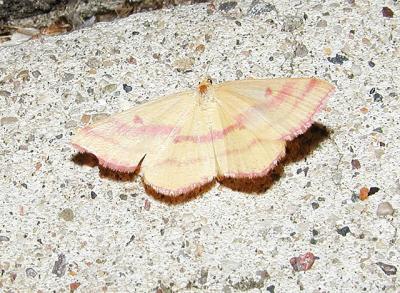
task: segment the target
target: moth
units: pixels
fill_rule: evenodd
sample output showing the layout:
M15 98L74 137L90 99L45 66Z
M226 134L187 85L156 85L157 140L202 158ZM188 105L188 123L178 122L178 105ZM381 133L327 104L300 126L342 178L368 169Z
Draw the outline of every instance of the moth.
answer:
M101 121L81 129L72 139L72 144L78 151L94 154L98 159L100 165L121 172L135 172L139 167L144 183L159 193L170 196L176 196L189 192L218 178L252 178L266 175L285 154L285 143L306 131L311 125L315 114L322 109L327 99L334 92L334 86L323 80L312 78L286 78L235 80L213 85L211 78L205 78L195 89L171 94L111 116Z

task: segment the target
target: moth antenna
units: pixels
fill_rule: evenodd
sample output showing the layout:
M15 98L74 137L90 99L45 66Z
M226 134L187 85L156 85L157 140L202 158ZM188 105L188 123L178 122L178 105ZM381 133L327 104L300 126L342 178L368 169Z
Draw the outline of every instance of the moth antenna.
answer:
M210 77L209 71L210 67L214 60L214 56L208 63L207 61L207 65L205 69L205 74L203 78L205 77L206 78Z

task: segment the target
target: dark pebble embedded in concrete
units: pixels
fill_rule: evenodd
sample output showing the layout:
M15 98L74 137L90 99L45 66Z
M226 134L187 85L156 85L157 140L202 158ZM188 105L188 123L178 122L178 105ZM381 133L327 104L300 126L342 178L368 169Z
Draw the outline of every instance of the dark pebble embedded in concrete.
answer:
M218 8L219 10L227 12L228 11L233 9L237 6L237 2L233 1L229 1L227 2L221 3Z
M339 229L337 229L337 231L340 235L345 236L349 233L350 233L350 228L347 226L345 226Z
M374 67L375 65L376 64L372 61L369 61L368 64L370 67Z
M345 62L343 61L348 61L348 58L346 56L337 54L336 55L335 57L328 57L327 60L332 63L334 64L338 64L341 65Z
M132 87L126 84L123 84L123 88L126 93L128 93L132 91Z
M375 132L383 133L383 131L381 127L378 127L372 130Z
M374 103L375 102L379 102L383 101L383 96L380 94L376 92L373 94Z
M351 197L351 201L353 202L357 202L359 199L359 195L355 193L353 193Z
M380 190L378 187L370 187L368 194L368 196L370 196L376 193Z
M133 234L130 238L130 239L126 244L127 247L131 242L135 240L135 235Z
M61 254L58 255L58 259L59 260L55 261L52 271L53 275L54 274L58 277L62 277L65 273L66 272L66 268L67 262L66 264L66 259L65 255L61 253Z
M319 203L315 202L313 202L311 203L313 210L314 208L314 210L319 208Z
M94 199L98 196L97 195L94 191L91 191L91 198Z
M383 263L384 262L377 262L376 264L383 270L386 275L396 275L397 271L397 268L395 266Z
M393 10L388 7L383 7L382 10L382 14L384 17L391 18L395 15L394 14Z
M32 75L36 78L38 78L41 74L41 72L37 70L36 70L32 72Z
M208 276L208 270L204 268L202 268L201 271L199 281L200 284L202 285L206 284Z
M361 167L361 165L358 159L354 159L351 161L352 169L360 169Z
M273 285L271 285L267 287L266 290L270 293L274 293L275 291L275 286Z

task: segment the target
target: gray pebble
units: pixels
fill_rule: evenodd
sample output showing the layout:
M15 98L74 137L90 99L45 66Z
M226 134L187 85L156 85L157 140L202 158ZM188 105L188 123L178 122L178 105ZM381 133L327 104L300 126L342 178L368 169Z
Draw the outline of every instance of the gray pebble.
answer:
M72 221L74 218L74 214L72 210L73 209L67 208L65 209L59 213L59 217L64 220L67 221Z
M248 14L257 15L258 15L270 12L274 10L275 10L275 6L273 4L269 3L259 0L253 0L248 11Z
M237 2L233 1L229 1L227 2L221 3L218 8L219 10L227 12L228 11L235 8L237 6Z
M32 72L32 75L36 78L38 78L41 74L41 72L37 70L36 70Z
M201 271L201 276L199 280L199 282L202 286L203 285L207 282L208 275L208 271L207 270L203 268Z
M379 216L382 216L393 215L394 211L394 210L392 206L389 202L383 202L378 205L378 206L376 214Z
M102 89L104 93L109 93L113 92L117 89L117 85L115 84L109 84L107 85Z
M383 270L386 275L396 275L397 271L397 268L395 266L383 263L384 262L377 262L376 264Z
M335 57L328 57L327 60L332 63L335 64L337 64L342 65L344 61L348 61L348 58L346 56L338 54L337 53Z
M0 235L0 242L1 242L5 241L3 242L8 241L11 239L9 237Z
M74 79L74 74L69 73L65 73L63 79L61 80L66 81L70 81Z
M0 126L2 126L16 123L17 121L18 123L18 118L14 117L2 117L0 120Z
M321 28L327 27L327 21L325 20L322 20L318 21L318 22L316 26L318 27L322 27Z
M291 16L285 18L282 28L282 31L287 32L292 32L297 29L303 26L303 19L299 17L295 16Z
M362 73L362 69L359 65L353 64L351 69L353 74L357 76L361 74Z
M271 293L272 293L276 292L273 290L275 290L275 286L273 285L271 285L267 287L266 290Z
M374 102L382 102L383 98L384 97L380 94L376 92L373 96Z
M128 93L132 91L132 86L126 85L128 84L123 84L123 88L126 93Z
M95 68L99 67L100 63L98 59L94 57L90 58L87 62L87 66L89 66L91 68Z
M4 97L8 97L12 94L9 92L4 90L0 90L0 96Z
M345 236L349 233L351 232L348 226L345 226L339 229L337 229L337 233L338 233L343 236Z
M308 54L308 50L306 46L304 44L300 44L296 47L295 52L296 57L304 57Z
M58 259L59 260L55 261L52 271L52 273L57 275L57 277L60 277L64 275L66 271L66 267L67 263L66 264L66 259L65 255L61 253L61 254L58 255Z
M37 274L37 272L32 268L27 268L26 271L25 270L27 276L30 277L34 278Z

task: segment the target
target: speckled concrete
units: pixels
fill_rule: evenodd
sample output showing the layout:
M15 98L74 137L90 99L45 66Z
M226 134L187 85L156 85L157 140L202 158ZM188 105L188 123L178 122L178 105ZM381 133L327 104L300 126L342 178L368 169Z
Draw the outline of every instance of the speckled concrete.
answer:
M393 18L384 17L378 1L280 1L268 4L260 0L234 2L209 6L205 4L139 14L111 23L102 23L90 28L64 35L43 38L0 50L0 202L0 292L65 292L76 290L82 292L294 292L398 292L400 285L398 269L400 261L398 228L400 184L399 157L399 86L399 3L386 1L395 14ZM181 205L171 206L155 200L146 194L140 181L116 182L100 178L97 168L83 167L70 161L75 151L68 145L72 133L87 122L128 108L158 96L195 85L206 71L218 81L251 77L298 76L317 76L336 84L337 91L317 120L332 131L332 135L304 160L285 166L283 177L262 195L247 195L218 185L199 198ZM309 271L295 272L288 260L310 251L319 257ZM357 198L362 186L376 192L363 201ZM387 213L377 212L378 205L388 201L395 211Z

